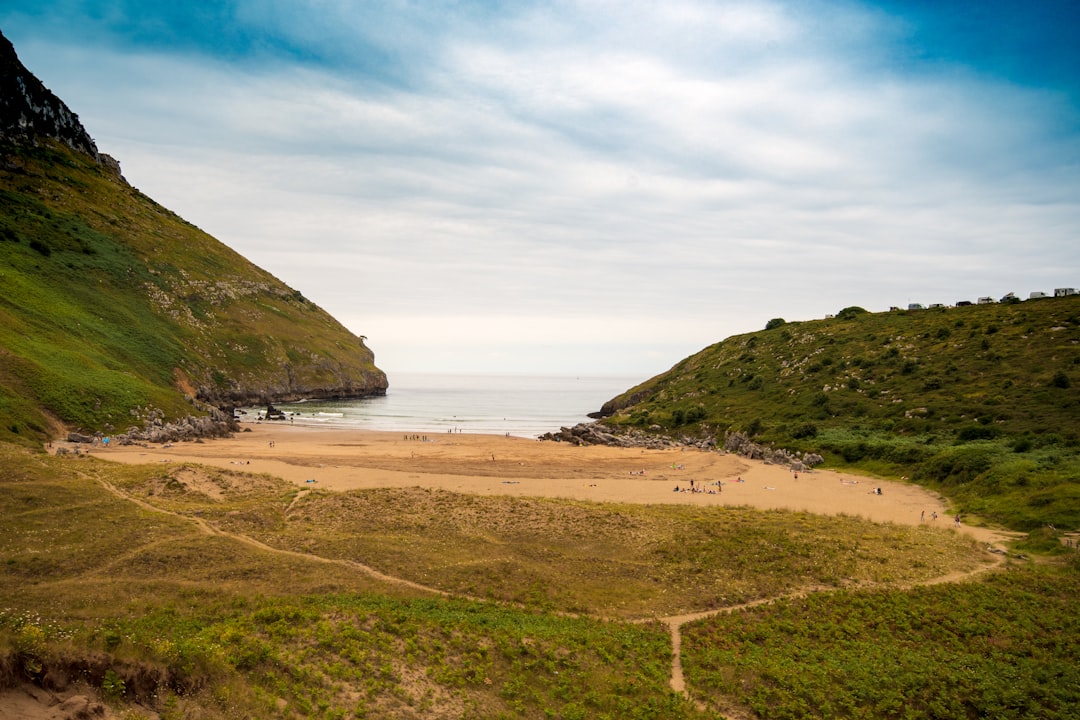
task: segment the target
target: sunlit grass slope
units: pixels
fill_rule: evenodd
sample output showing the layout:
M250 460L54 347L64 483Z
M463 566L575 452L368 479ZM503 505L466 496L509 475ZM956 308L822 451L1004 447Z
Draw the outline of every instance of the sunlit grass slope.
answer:
M1017 569L992 574L977 582L885 591L820 593L701 621L683 631L684 666L699 699L711 707L747 707L761 718L1015 718L1064 719L1080 716L1080 667L1074 654L1080 643L1080 620L1075 601L1080 589L1080 566L1074 553L1070 566Z
M1077 633L1075 604L1061 601L1075 591L1076 563L1038 569L1023 561L1009 578L920 590L911 585L981 570L990 557L954 530L877 525L860 519L742 509L622 506L540 499L512 499L410 489L346 493L306 492L277 478L193 465L120 466L83 456L54 457L0 443L0 660L0 687L26 680L48 685L63 678L86 681L122 709L136 700L165 718L718 718L734 707L741 717L793 717L825 697L834 717L932 717L947 688L969 708L992 708L998 717L1031 717L1010 711L1019 678L1026 708L1055 708L1063 718L1078 708L1070 674ZM689 699L670 690L671 646L667 628L653 618L781 597L795 598L730 621L722 614L685 632L684 647ZM820 640L838 652L825 672L800 665ZM920 679L917 712L894 713L894 698ZM871 675L897 667L902 672L876 684ZM976 673L952 663L977 656ZM873 626L872 653L860 641Z
M185 399L186 394L218 405L303 395L370 394L385 390L385 376L373 365L373 355L361 340L300 294L195 227L160 206L89 157L55 144L34 148L2 146L0 170L0 361L0 440L30 443L46 436L54 419L84 431L122 429L137 423L132 409L158 407L168 418L197 413Z
M1025 530L1049 523L1061 528L1080 528L1080 313L1080 296L1005 304L876 313L847 308L832 319L779 324L762 331L732 337L707 348L606 404L611 424L650 427L677 434L721 434L739 429L776 446L821 453L829 465L846 465L885 475L906 476L941 489L960 503L961 509Z

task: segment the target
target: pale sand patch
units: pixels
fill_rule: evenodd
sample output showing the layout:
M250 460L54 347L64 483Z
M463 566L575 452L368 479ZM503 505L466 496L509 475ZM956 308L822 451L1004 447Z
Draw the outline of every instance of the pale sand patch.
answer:
M786 468L727 454L687 449L649 450L598 446L578 447L567 444L491 435L455 434L428 435L266 423L247 423L233 438L148 447L128 446L94 450L95 457L131 464L190 462L281 477L302 487L336 490L405 487L429 487L482 495L537 496L618 503L747 506L765 509L785 509L827 515L847 514L875 521L915 525L921 522L946 529L954 526L943 499L919 486L825 470L796 474ZM987 542L1001 542L1003 533L964 526L962 530ZM695 488L713 492L674 492L675 487L688 490L692 480Z

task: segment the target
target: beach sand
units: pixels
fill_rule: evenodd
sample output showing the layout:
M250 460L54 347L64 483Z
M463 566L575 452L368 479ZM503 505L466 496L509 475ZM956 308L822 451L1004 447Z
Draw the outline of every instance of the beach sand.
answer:
M482 495L536 496L619 503L747 506L765 509L785 509L827 515L847 514L875 521L953 527L953 520L943 499L919 486L826 470L793 473L789 469L729 454L689 449L644 450L598 446L579 447L561 443L503 436L455 433L428 435L266 423L246 423L233 438L148 447L132 446L93 450L96 457L124 463L195 463L276 476L305 487L340 491L371 488L428 487ZM1001 542L1002 533L964 526L964 531L988 542ZM676 487L688 491L691 485L706 492L675 492Z

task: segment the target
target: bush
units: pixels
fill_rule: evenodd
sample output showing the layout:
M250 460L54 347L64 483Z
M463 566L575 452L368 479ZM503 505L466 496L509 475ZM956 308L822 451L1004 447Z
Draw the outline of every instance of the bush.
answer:
M996 448L983 445L965 445L946 449L936 454L924 464L920 474L927 479L944 484L951 485L965 484L972 481L992 467L999 452Z
M1053 377L1051 381L1051 386L1056 388L1067 389L1071 387L1071 383L1067 375L1062 371L1058 371Z
M1029 532L1027 538L1015 544L1018 550L1043 554L1059 554L1066 551L1060 540L1061 532L1051 527L1042 527Z
M787 322L782 318L773 318L768 321L765 326L765 330L770 330L783 325Z
M852 319L862 314L866 314L868 311L861 307L855 306L850 306L845 308L844 308L837 313L837 318L845 320Z
M996 427L984 426L972 426L963 428L957 435L958 442L969 442L981 440L989 440L995 438L999 433Z

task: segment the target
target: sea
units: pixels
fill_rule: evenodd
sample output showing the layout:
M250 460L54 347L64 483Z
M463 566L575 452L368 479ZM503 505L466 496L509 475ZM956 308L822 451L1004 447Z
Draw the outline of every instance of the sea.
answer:
M389 376L389 387L385 396L348 400L313 400L276 404L276 408L286 413L293 424L430 434L454 432L507 435L532 438L589 420L587 413L598 411L605 402L641 382L641 377L614 377L400 373ZM245 421L253 421L264 408L245 408Z

